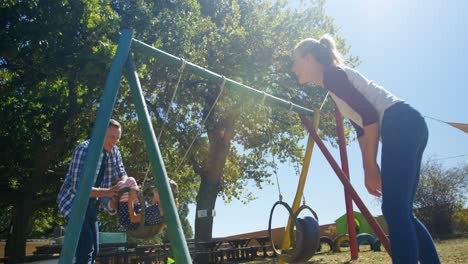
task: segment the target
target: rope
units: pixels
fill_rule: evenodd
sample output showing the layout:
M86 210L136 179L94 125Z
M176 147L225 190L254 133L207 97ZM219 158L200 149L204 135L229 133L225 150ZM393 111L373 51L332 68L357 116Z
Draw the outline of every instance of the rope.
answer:
M177 82L170 102L166 110L166 114L169 118L169 113L172 105L175 99L178 88L181 81L184 70L186 65L186 61L183 59L182 58L182 63L179 70L179 77ZM159 142L163 131L165 122L163 122L157 139L158 139L158 143Z
M265 91L263 91L263 97L261 101L261 104L263 107L265 102L266 96L267 95Z
M172 105L173 105L177 92L179 86L181 81L184 70L186 65L186 61L183 59L181 59L182 61L181 65L179 69L179 76L174 91L172 95L171 100L167 107L166 112L165 112L168 118L169 116L170 110ZM151 169L150 163L148 163L146 172L142 183L141 189L142 191L146 183L147 177ZM164 131L165 122L162 122L162 123L157 140L159 142L162 135L163 129Z
M273 170L274 172L277 184L278 191L279 197L279 201L282 201L283 197L281 193L280 185L278 176L277 165L275 160L275 156L273 152L272 153ZM268 133L268 136L271 149L273 146L272 141L270 135L270 133Z
M226 77L222 76L223 80L221 85L220 87L220 91L213 104L209 110L206 116L202 121L200 127L202 128L207 120L211 114L219 99L223 92L226 81ZM198 137L200 132L201 132L201 129L199 129L192 141L184 155L176 170L175 171L177 172L185 160L193 145L195 141Z
M431 119L439 122L447 124L448 123L439 119L434 118L429 116L423 115L423 117Z
M293 124L291 116L291 111L293 108L291 102L291 106L288 111L288 119L290 120L289 125L290 123L291 131L293 127ZM300 178L301 174L300 176L299 166L299 162L297 160L294 166L296 174ZM306 203L306 201L304 193L302 193L302 200L304 206Z
M329 95L329 92L327 92L325 97L320 107L320 109L321 111L324 106Z
M273 169L274 174L276 179L278 192L279 197L279 201L283 201L283 197L281 193L280 183L279 181L277 165L275 160L275 156L273 152L270 154L272 155ZM264 108L265 117L267 117L265 102L266 95L265 91L263 91L263 95L264 95L261 102L261 107ZM267 129L268 142L270 146L271 149L273 149L273 143L272 145L273 140L272 140L270 131L268 130ZM290 110L292 107L292 102L291 105Z
M143 190L144 187L146 182L147 177L151 169L150 163L148 163L146 172L141 186L141 190Z
M434 159L434 161L441 160L451 159L456 158L468 156L468 154L463 154L461 155L453 156L442 158Z

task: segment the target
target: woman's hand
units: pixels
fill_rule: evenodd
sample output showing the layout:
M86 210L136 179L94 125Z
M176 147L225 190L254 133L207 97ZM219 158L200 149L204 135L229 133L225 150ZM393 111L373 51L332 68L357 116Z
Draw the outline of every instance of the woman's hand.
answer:
M379 166L375 163L374 164L367 166L364 168L365 174L365 185L369 193L379 198L382 194L382 186L380 170Z

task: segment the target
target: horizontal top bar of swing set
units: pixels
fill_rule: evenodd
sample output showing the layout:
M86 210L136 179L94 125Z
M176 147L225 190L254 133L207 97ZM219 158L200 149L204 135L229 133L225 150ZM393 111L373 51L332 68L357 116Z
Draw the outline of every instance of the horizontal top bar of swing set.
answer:
M279 106L293 111L311 116L314 114L313 110L301 106L258 90L232 80L190 62L186 61L185 70L212 81L222 83L225 79L225 87L231 88L242 92L246 92L257 97L267 103L275 104ZM174 65L181 65L184 60L180 58L158 49L133 38L133 43L132 47L137 51L149 56L155 57L159 59L164 63Z

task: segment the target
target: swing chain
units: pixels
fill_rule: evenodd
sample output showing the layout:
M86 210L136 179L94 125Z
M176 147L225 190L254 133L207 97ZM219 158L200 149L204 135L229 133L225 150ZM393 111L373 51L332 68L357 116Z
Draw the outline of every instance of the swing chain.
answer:
M274 174L276 179L278 191L279 198L279 202L283 200L283 197L281 193L280 185L279 181L277 163L276 165L275 156L272 150L271 156L272 154L273 170ZM270 146L271 149L273 150L273 141L271 135L271 134L267 129L268 142ZM264 111L266 115L266 107L264 104L266 96L266 94L267 93L263 92L264 95L262 100L261 103L261 107L263 107L265 111Z
M180 67L179 70L179 75L178 80L174 89L174 91L172 95L170 103L169 103L165 113L168 119L171 107L173 105L177 92L179 86L181 81L186 64L186 61L183 59L181 59L182 62ZM162 122L161 128L159 134L157 138L159 142L161 137L164 127L165 122Z
M263 91L263 96L261 101L261 105L263 105L264 107L266 97L267 95L265 91Z
M187 157L190 151L199 135L205 123L211 114L216 105L224 90L225 85L226 81L226 77L222 75L222 82L220 86L220 91L214 102L210 108L207 114L200 124L200 129L196 132L194 137L192 140L190 145L176 169L175 172L177 172L180 168Z
M174 91L172 95L171 100L167 107L165 114L166 114L167 118L169 118L169 114L171 109L171 107L173 104L179 87L183 74L186 65L186 61L185 59L181 59L181 65L179 69L179 75L178 80L174 89ZM141 189L143 190L147 180L147 177L151 169L151 167L150 163L148 163L147 168L142 184ZM161 137L164 130L164 128L165 122L162 122L160 130L157 139L158 142L160 142Z
M293 130L293 126L294 126L292 121L291 114L293 107L292 101L290 104L291 104L287 114L288 116L289 123L291 128L291 132ZM297 160L296 163L294 166L296 174L297 175L300 177L301 175L299 169L299 163ZM304 193L302 193L302 201L303 205L306 205L306 201Z
M272 154L273 171L276 179L278 191L279 199L279 201L283 201L283 197L281 193L280 185L278 176L277 165L275 160L275 156L272 150L271 156ZM265 109L264 110L263 112L265 113L265 118L267 118L267 108L265 105L265 101L267 94L264 90L263 93L263 97L260 104L261 108ZM269 144L271 149L273 150L273 147L271 134L267 128L268 144Z

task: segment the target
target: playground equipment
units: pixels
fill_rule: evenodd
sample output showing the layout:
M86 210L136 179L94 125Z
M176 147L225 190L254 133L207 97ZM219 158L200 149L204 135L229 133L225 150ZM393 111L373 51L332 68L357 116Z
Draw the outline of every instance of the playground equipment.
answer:
M70 219L61 252L59 263L72 263L75 253L84 216L84 211L88 204L91 188L94 183L98 160L102 148L107 127L116 98L122 73L125 67L125 75L128 82L135 105L138 119L142 129L155 183L159 190L166 221L168 225L172 251L177 262L182 263L192 263L186 242L183 233L173 197L170 188L167 175L143 95L136 68L130 53L131 48L136 52L140 52L151 57L157 57L161 62L173 65L179 65L183 60L148 45L132 38L133 33L129 30L122 30L116 53L113 60L96 116L96 121L92 131L88 153L84 165L82 181L77 191L71 212ZM224 82L228 88L248 93L252 96L264 97L266 103L274 104L303 114L313 115L313 111L231 80L188 62L185 68L195 74L213 81Z
M125 73L135 105L138 119L142 129L155 183L158 187L169 231L172 251L177 263L192 263L176 209L164 164L143 95L137 72L130 51L139 52L149 57L155 57L162 63L173 65L182 65L183 60L132 38L132 32L128 30L123 30L119 42L110 70L96 116L96 121L92 131L87 157L84 163L83 176L74 201L62 249L59 263L72 263L75 253L84 216L84 212L88 203L92 185L94 184L99 157L102 150L105 135L117 94L123 69L125 68ZM342 168L337 164L316 132L314 126L306 115L313 116L314 111L231 80L194 64L186 62L185 68L192 73L209 80L221 83L227 88L241 92L248 93L250 97L262 98L265 103L279 106L297 112L306 128L323 153L344 186L347 194L347 212L352 215L347 218L353 220L351 198L353 199L372 227L388 252L390 252L389 242L383 231L375 221L348 180L349 174L346 156L342 119L338 112L336 112ZM357 242L351 231L351 246L352 258L357 258Z
M333 246L334 252L340 252L342 246L349 246L350 238L348 234L341 234L335 238L333 242Z
M357 235L357 242L358 246L364 245L368 245L370 246L370 250L376 251L380 251L380 247L377 241L376 237L371 234L365 233L361 233ZM341 247L349 247L349 245L350 239L348 234L342 234L337 236L333 242L333 251L335 252L339 252L341 251Z
M373 250L373 246L376 240L375 236L371 235L373 234L363 233L361 233L357 235L357 241L359 246L362 245L369 245L371 250Z
M282 201L282 197L274 155L272 157L274 166L274 172L278 187L279 200L273 206L270 213L268 231L272 247L279 259L279 263L287 262L292 263L304 262L310 259L315 253L320 245L320 228L318 222L318 216L310 207L306 205L303 193L305 183L308 173L313 147L313 140L309 137L305 155L304 162L292 208L286 203ZM289 213L288 223L285 231L285 235L283 239L283 243L280 250L276 248L271 232L271 226L274 210L277 205L281 205L286 208ZM308 216L302 218L298 218L299 214L304 210L308 210L315 218ZM314 117L314 126L318 128L319 116L320 111L316 110ZM303 205L299 207L301 198L303 198ZM272 144L271 138L269 134L269 144Z
M320 229L318 223L318 218L315 212L308 206L304 205L299 208L295 214L287 203L280 200L275 203L271 210L269 221L268 232L273 250L274 250L280 260L290 263L297 263L304 262L310 259L318 249L320 243L319 239ZM271 226L273 213L277 205L281 205L286 208L289 213L289 220L292 220L292 225L284 237L294 238L291 242L290 247L280 250L276 248L275 244L272 240ZM309 210L315 218L308 216L299 219L298 216L303 210Z
M322 251L322 244L327 244L331 252L332 251L334 250L333 240L330 238L326 236L321 236L320 239L320 244L317 250L318 252L321 251Z

